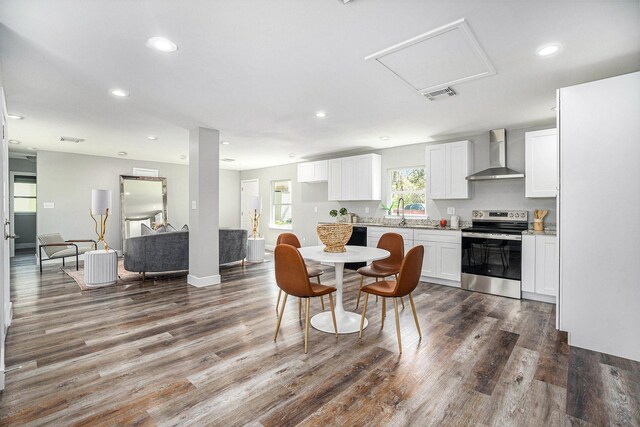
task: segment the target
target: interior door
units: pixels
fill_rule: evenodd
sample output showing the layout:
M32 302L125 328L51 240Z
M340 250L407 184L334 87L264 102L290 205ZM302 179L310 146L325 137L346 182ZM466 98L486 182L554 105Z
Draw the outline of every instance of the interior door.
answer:
M253 230L251 220L251 216L249 211L249 207L251 203L252 198L259 197L259 179L253 179L251 180L245 180L241 181L241 228L246 229L250 234Z
M10 232L8 226L9 210L8 199L9 195L8 158L8 146L6 126L6 109L4 99L4 91L0 87L0 104L2 104L2 138L0 168L0 200L2 204L0 208L0 221L3 225L3 234L0 240L0 339L0 390L4 389L5 353L5 333L11 321L10 284L9 283L9 264L10 252L8 236Z

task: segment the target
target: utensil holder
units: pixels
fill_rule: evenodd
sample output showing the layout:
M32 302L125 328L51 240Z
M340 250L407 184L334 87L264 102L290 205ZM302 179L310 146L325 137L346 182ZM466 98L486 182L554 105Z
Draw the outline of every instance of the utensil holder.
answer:
M543 219L534 219L534 231L544 231Z

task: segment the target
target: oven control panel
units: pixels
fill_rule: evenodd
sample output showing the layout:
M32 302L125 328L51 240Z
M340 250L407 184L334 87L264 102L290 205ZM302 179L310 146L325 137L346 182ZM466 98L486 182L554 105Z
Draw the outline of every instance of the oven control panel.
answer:
M472 220L474 221L478 220L491 221L511 221L526 222L528 218L528 212L525 210L472 210Z

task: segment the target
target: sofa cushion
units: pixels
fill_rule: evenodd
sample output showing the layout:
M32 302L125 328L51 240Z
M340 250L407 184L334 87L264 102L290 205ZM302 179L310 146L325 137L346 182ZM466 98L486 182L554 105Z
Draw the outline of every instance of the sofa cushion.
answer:
M145 224L142 223L141 226L141 235L143 236L148 235L155 234L155 231Z

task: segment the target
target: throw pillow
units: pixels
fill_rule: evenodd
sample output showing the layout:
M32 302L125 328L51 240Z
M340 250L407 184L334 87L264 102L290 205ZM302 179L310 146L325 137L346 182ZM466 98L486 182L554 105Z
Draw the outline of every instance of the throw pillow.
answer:
M167 223L165 226L165 232L175 232L177 231L176 228L171 225L172 224Z
M155 231L145 224L141 224L141 234L142 236L147 235L155 234Z
M189 231L189 228L187 224L185 224L181 229L181 231Z

